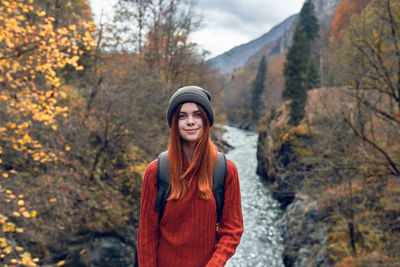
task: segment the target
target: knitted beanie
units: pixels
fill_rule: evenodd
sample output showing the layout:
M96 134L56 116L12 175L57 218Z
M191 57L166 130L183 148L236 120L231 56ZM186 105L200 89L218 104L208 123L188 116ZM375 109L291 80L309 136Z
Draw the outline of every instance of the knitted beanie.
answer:
M170 99L168 108L167 113L167 118L169 126L171 127L173 115L175 112L178 106L187 102L192 102L197 104L201 106L204 110L209 118L210 126L212 126L214 121L214 112L210 102L211 98L211 94L206 90L200 87L196 86L186 86L179 89L174 93Z

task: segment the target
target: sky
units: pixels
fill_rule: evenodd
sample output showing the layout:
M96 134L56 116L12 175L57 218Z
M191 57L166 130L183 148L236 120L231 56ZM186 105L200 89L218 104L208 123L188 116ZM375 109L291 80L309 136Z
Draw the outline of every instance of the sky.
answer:
M196 43L203 49L209 51L207 58L212 58L225 52L238 45L246 43L259 37L291 15L300 12L304 0L197 0L196 10L203 19L202 27L197 31L192 34L192 40ZM96 23L98 22L102 11L106 16L112 13L112 6L118 0L90 0L91 5L94 13L94 19Z

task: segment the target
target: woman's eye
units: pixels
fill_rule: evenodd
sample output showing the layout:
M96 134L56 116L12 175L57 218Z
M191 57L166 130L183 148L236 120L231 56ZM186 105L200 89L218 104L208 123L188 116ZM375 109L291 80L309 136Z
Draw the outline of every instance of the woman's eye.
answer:
M185 114L181 114L177 117L180 119L183 119L187 117Z

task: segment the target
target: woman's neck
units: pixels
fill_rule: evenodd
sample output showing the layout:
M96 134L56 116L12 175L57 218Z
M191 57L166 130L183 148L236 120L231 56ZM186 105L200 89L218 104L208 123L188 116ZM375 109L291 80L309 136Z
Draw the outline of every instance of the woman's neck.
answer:
M195 142L182 142L182 150L185 157L190 163L192 159L194 154L195 146Z

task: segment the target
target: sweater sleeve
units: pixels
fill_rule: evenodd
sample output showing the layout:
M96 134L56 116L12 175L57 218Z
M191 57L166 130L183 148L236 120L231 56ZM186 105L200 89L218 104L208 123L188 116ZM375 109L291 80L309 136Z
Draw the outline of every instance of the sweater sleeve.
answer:
M140 267L157 267L157 251L160 233L159 229L158 214L154 209L155 201L157 193L157 161L154 161L147 166L145 173L142 188L140 211L140 217L138 235L138 259Z
M239 244L241 236L243 232L243 220L241 206L240 186L237 169L233 161L227 160L227 175L225 185L224 203L222 216L219 229L217 235L218 240L216 244L214 253L206 266L211 267L224 266L228 260L235 252L236 248Z

